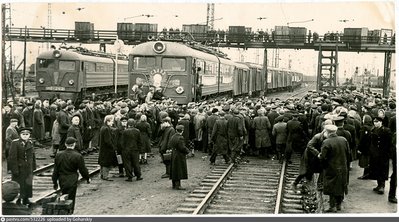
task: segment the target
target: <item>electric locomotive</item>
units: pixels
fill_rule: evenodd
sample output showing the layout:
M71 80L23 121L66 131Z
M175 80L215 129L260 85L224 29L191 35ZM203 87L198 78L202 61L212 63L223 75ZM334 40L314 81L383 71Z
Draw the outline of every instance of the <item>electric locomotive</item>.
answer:
M257 64L232 62L223 55L217 52L199 45L162 41L153 41L140 44L134 47L129 55L129 89L128 93L129 97L133 97L136 89L140 86L145 94L152 87L161 89L164 96L173 99L179 104L183 104L216 95L227 94L231 96L246 95L262 95L265 90L274 88L277 90L292 88L293 80L292 76L295 76L294 80L302 81L301 73L274 68L268 71L269 75L267 79L262 66ZM281 83L272 84L280 78ZM294 82L296 86L299 83Z
M54 99L59 98L65 100L70 99L73 101L78 102L86 98L93 98L91 99L106 97L115 93L115 83L117 86L117 93L122 96L127 94L128 76L128 62L126 58L117 60L109 54L92 52L85 50L55 50L42 53L37 57L36 64L36 89L41 99Z

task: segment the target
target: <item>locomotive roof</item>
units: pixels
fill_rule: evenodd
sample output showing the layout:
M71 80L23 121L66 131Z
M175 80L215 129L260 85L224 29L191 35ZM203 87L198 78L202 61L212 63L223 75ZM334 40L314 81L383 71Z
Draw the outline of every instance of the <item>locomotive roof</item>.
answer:
M217 56L213 54L208 53L197 50L190 47L181 43L162 41L161 42L165 45L166 49L162 54L164 56L170 56L191 57L200 58L208 61L219 62ZM133 48L130 54L131 55L156 56L160 54L154 52L153 47L156 42L150 41L151 42L146 42L138 45ZM242 68L248 68L248 66L234 62L230 60L219 57L219 58L223 64L233 65Z
M84 55L74 51L62 50L57 50L61 52L61 57L57 59L64 60L73 60L86 61L95 62L112 63L112 59L111 58L96 56ZM42 59L53 59L55 58L53 54L54 50L50 50L52 51L47 51L39 54L37 58ZM118 63L127 64L128 62L129 61L123 60L118 60Z

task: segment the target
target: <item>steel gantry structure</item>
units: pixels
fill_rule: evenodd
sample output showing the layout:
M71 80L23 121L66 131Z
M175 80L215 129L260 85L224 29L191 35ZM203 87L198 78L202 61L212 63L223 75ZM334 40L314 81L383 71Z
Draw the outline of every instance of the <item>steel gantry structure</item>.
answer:
M375 43L368 43L365 41L360 44L353 44L339 40L326 40L322 37L315 39L309 37L302 42L276 41L267 41L260 39L257 35L245 33L245 42L235 43L227 41L229 33L224 33L225 37L221 37L217 32L213 31L211 35L205 33L207 40L203 43L209 46L214 47L245 48L243 49L254 48L264 49L264 56L267 57L267 49L306 49L318 51L317 90L323 90L337 87L337 74L339 69L338 52L377 53L384 53L385 57L384 62L384 81L383 83L384 89L383 93L386 97L389 93L390 74L392 55L395 51L395 41L394 37L389 37L388 42L385 37L384 41L379 41ZM6 40L11 41L46 42L57 43L63 43L67 42L72 43L99 44L103 49L105 44L113 44L117 35L117 31L109 30L95 30L90 34L90 38L80 39L75 37L75 30L71 29L54 29L32 28L9 28L5 34ZM145 41L154 41L158 40L171 41L194 42L196 41L191 33L184 32L168 33L166 38L163 32L150 34L157 37L149 39L145 38L125 40L124 43L128 45L135 45ZM273 37L277 39L278 35ZM263 61L267 61L266 57ZM268 70L264 70L266 74Z

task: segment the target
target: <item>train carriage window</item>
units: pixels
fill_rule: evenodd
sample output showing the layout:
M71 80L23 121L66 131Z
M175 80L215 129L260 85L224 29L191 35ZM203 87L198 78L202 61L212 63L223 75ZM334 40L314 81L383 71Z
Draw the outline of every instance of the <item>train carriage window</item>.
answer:
M134 57L133 60L133 69L136 70L141 70L150 68L154 68L155 66L155 57L145 57L139 56L141 57Z
M86 62L84 63L86 72L95 72L95 66L96 68L95 63L90 62Z
M74 61L59 61L59 70L64 70L71 71L76 70L76 62Z
M184 58L163 58L162 61L162 69L164 69L166 71L185 71L186 69L186 59Z
M55 66L55 62L54 64L55 60L53 59L39 59L38 62L38 68L47 68L52 66L53 67Z

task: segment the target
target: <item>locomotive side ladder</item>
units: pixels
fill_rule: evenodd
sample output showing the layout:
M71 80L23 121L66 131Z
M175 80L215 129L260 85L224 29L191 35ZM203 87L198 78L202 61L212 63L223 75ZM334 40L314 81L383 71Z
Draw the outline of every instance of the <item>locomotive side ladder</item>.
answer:
M320 44L319 47L318 63L317 76L317 89L318 91L326 89L335 89L337 84L337 80L338 66L338 46L335 47L335 49L324 49ZM327 52L327 55L323 54L323 52Z

